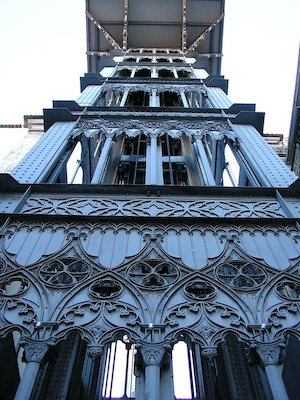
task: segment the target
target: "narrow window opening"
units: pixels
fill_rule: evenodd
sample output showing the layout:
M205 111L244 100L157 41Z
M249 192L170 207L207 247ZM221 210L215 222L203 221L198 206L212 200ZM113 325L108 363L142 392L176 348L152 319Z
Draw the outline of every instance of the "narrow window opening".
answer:
M177 343L174 346L172 353L173 376L174 378L174 391L175 399L183 399L190 400L196 398L194 395L195 389L195 382L194 378L193 369L190 368L193 363L192 356L187 344L182 340Z
M128 161L122 161L119 163L117 175L115 183L119 185L138 184L144 184L145 182L146 170L146 163L144 162L136 161L138 162Z
M135 399L135 377L134 373L135 355L136 351L134 345L129 342L128 338L125 334L122 339L114 342L107 346L106 352L105 368L104 377L102 385L102 394L101 399Z
M165 92L161 92L160 95L160 105L163 107L182 107L183 105L182 99L180 95L178 93L174 92L167 91Z
M169 62L169 59L165 58L161 58L163 57L159 58L156 58L156 62L159 63L165 63Z
M133 138L126 137L125 139L124 146L124 155L139 155L146 156L147 140L146 136L144 135L138 135L137 137Z
M151 70L149 69L143 68L145 69L140 69L136 71L135 76L136 77L151 77Z
M141 57L139 60L139 62L152 62L152 59L148 57Z
M239 182L240 168L239 164L234 155L229 145L225 145L225 167L223 173L223 186L232 187L234 187L239 186Z
M183 61L183 59L175 58L171 60L174 62L172 63L182 63Z
M146 177L146 162L147 140L146 135L140 134L134 138L126 137L124 141L122 154L117 170L116 176L115 183L120 185L135 184L144 184Z
M121 69L123 70L119 70L117 73L117 76L124 77L130 77L131 75L131 70L129 69Z
M126 103L126 107L145 107L149 106L149 93L144 91L137 91L135 92L130 92L127 99Z
M187 78L191 77L191 73L189 71L185 70L178 70L177 73L178 77L181 78Z
M80 142L78 142L74 149L72 154L69 159L67 163L66 169L67 171L67 183L72 184L81 184L83 181L82 157L82 147Z
M159 70L158 71L158 77L169 77L173 78L174 76L173 71L172 71L168 69L161 69Z
M169 185L179 185L183 186L188 184L187 174L186 165L183 163L172 162L168 163L164 162L163 165L163 176L164 184Z
M194 108L199 108L203 107L203 97L201 93L194 91L186 91L185 94L189 107Z
M96 104L96 106L105 107L111 107L118 106L121 100L122 96L122 92L114 90L112 91L102 92Z
M182 154L181 142L180 139L174 139L170 137L168 136L170 135L165 135L161 137L162 156L181 156Z
M132 62L136 62L136 58L132 57L128 57L130 58L126 58L125 61Z

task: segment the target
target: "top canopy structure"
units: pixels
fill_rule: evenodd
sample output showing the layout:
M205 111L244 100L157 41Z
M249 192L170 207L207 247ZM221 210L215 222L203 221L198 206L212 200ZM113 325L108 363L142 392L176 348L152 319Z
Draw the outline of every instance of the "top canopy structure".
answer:
M139 49L163 49L178 50L186 54L195 50L201 57L213 58L221 56L224 9L224 0L86 0L86 4L88 52L88 56L98 56L114 49L122 52Z

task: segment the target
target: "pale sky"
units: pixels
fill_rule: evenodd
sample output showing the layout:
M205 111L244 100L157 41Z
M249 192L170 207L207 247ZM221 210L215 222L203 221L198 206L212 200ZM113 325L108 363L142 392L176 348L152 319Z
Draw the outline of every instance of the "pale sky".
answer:
M73 100L79 95L79 79L86 71L86 59L85 0L1 0L0 5L0 49L1 53L0 73L1 85L0 108L0 123L23 123L23 114L41 114L43 108L52 107L52 100L60 99ZM239 103L257 103L257 111L266 111L265 132L288 134L295 81L300 32L300 0L226 0L222 72L229 80L229 96L232 101Z

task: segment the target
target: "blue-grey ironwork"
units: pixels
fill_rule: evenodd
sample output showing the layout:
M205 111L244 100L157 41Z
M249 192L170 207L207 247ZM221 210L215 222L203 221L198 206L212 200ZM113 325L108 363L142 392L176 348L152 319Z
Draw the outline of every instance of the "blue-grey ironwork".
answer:
M255 112L254 104L233 104L227 97L227 81L219 74L224 1L195 2L190 0L174 2L174 14L170 14L169 1L139 2L124 0L121 9L116 2L89 0L87 6L89 73L81 79L82 93L76 101L54 102L54 108L43 113L48 131L10 175L0 175L1 248L0 263L0 356L7 352L7 366L0 381L0 397L20 399L103 399L169 400L185 398L207 400L230 399L297 399L300 385L295 377L299 366L300 266L300 182L262 138L263 114ZM143 9L151 4L154 19L147 23ZM199 70L205 68L210 74L205 80L198 77ZM194 26L193 10L204 19ZM104 67L112 67L107 78L99 74ZM175 45L169 18L174 18L173 35L179 34ZM176 371L178 356L182 364L181 377ZM197 61L190 65L190 56Z

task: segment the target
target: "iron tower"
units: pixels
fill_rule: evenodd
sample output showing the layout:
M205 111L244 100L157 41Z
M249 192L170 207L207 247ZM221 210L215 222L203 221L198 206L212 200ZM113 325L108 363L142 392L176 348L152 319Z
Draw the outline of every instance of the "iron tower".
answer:
M4 399L120 399L155 400L192 399L210 400L245 399L297 399L300 389L296 374L299 368L300 262L300 233L298 220L300 212L299 181L262 138L264 114L255 111L255 105L231 103L227 95L228 82L220 73L224 11L224 0L86 0L88 72L81 79L81 93L77 101L53 101L53 108L44 110L46 133L10 174L1 174L0 343L0 397Z

